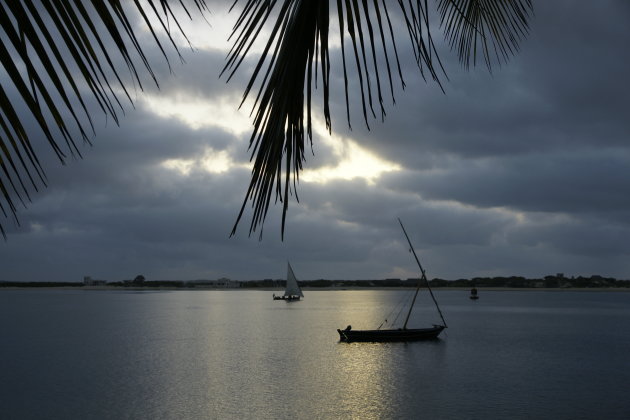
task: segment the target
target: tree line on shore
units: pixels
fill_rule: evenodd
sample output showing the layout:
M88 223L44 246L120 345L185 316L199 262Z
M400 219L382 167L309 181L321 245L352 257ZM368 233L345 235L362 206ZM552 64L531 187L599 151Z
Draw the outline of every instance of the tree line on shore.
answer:
M489 287L498 288L502 287L530 289L539 288L630 288L630 280L623 280L595 275L589 277L579 276L566 277L559 274L546 276L542 278L527 278L518 276L502 277L475 277L471 279L443 280L445 279L435 278L429 281L429 286L444 288L452 287L469 288L475 287L480 288ZM392 278L377 280L331 280L323 279L303 281L298 282L301 287L326 288L338 288L369 287L380 288L415 287L419 279L415 278L403 279ZM104 282L100 285L116 287L178 288L188 288L186 289L217 287L216 282L167 280L157 281L148 281L142 276L138 276L132 281ZM0 287L82 287L87 286L82 282L28 282L0 281ZM236 282L239 288L280 288L285 286L286 280L265 279Z
M581 276L573 277L565 277L561 275L550 275L543 278L527 278L519 276L501 277L476 277L469 279L448 280L437 278L429 280L429 286L434 287L445 288L452 287L467 288L478 287L535 288L607 288L630 287L630 280L623 280L595 275L588 277ZM329 280L323 279L308 281L298 281L301 287L319 287L323 288L330 287L338 288L351 287L415 287L420 279L414 278L404 279L393 278L380 280ZM243 287L284 287L285 281L281 280L266 280L244 282Z

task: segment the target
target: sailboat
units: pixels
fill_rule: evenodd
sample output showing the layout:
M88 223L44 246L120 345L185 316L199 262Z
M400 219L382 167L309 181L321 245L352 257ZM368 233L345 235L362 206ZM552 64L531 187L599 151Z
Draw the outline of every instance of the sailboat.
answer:
M278 296L273 293L273 300L298 301L304 296L293 271L290 263L288 263L287 274L286 286L284 294Z
M407 240L422 274L421 279L420 278L402 328L394 329L385 329L365 330L355 330L349 325L344 329L337 329L341 342L380 342L403 341L411 341L431 339L435 339L447 326L441 311L429 285L424 269L421 265L405 229L400 219L398 219L404 234ZM407 328L407 324L413 308L420 288L422 283L425 284L436 306L438 312L443 324L435 324L431 327L412 329Z

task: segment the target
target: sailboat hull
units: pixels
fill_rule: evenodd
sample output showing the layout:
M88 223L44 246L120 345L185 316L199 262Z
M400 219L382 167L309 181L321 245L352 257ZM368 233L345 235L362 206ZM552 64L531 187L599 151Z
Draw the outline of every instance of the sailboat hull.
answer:
M273 298L273 300L295 301L298 301L302 298L299 296L278 296L274 295Z
M414 341L436 339L445 327L441 325L435 325L431 328L411 329L370 330L363 330L339 329L337 330L340 336L340 341L345 342L393 342Z

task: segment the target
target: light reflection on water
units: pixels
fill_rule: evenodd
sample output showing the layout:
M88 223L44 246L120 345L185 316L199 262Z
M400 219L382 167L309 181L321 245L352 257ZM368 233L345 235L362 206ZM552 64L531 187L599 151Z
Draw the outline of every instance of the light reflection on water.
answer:
M237 418L302 419L354 418L361 419L406 418L625 418L630 410L623 388L630 380L629 369L621 369L630 353L630 293L480 292L480 301L470 301L464 291L436 291L449 327L436 341L412 343L339 343L336 329L352 324L353 328L375 328L386 317L405 291L307 291L304 302L272 301L270 291L184 291L160 292L21 290L0 292L0 373L0 418L175 419ZM408 325L424 327L440 320L427 295L422 295Z

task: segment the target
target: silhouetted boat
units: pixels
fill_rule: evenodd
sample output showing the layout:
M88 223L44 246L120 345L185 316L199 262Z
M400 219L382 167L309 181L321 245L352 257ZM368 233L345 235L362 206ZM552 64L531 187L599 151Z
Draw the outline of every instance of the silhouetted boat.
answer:
M431 339L435 339L446 326L440 325L434 325L433 327L416 329L409 329L405 328L397 329L358 330L348 329L350 326L343 330L339 329L337 330L340 336L340 340L346 342L377 342L400 341L413 341Z
M402 341L411 341L431 339L435 339L447 326L440 309L430 287L424 270L421 265L409 238L400 219L398 219L404 234L407 240L422 274L417 286L403 326L397 329L383 329L367 330L355 330L349 325L344 329L336 329L340 337L340 341L347 342L379 342ZM424 282L435 304L443 325L434 325L428 328L408 329L407 324L422 282Z
M289 263L288 264L286 286L284 294L279 296L273 295L273 300L298 301L304 297L301 289L298 284L297 280Z
M476 288L474 286L471 290L469 298L472 300L476 300L479 299L478 292Z

